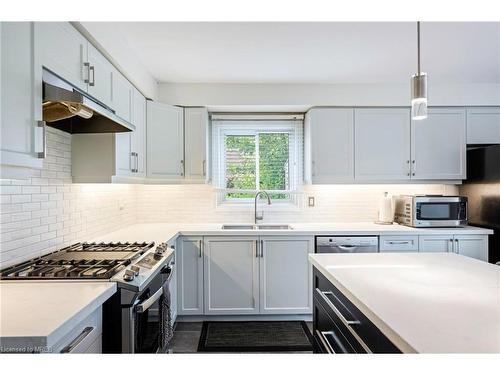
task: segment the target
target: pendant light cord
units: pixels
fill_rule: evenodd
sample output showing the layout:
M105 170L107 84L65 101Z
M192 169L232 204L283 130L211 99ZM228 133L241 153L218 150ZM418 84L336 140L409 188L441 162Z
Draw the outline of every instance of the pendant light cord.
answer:
M418 20L417 25L417 55L418 67L417 72L418 70L418 74L420 77L420 23Z

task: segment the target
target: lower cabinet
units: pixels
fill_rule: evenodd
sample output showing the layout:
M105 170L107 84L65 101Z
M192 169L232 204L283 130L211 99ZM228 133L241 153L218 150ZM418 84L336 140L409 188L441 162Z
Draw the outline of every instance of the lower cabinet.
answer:
M271 236L261 237L260 248L260 313L265 314L312 314L312 267L309 263L308 254L314 250L314 241L312 237L286 237Z
M177 277L177 313L180 315L202 315L204 311L203 306L203 254L202 250L203 242L203 237L180 237L177 242L176 253L176 268L178 272Z
M419 236L419 251L424 252L450 252L474 258L479 260L488 261L488 235L427 235L425 236Z
M210 315L245 314L259 314L259 250L258 237L205 237L204 241L205 247L204 299L205 309L205 314Z
M312 314L312 268L308 261L308 254L314 252L314 236L206 236L204 237L181 237L177 240L176 255L177 279L177 315L246 315L269 314Z

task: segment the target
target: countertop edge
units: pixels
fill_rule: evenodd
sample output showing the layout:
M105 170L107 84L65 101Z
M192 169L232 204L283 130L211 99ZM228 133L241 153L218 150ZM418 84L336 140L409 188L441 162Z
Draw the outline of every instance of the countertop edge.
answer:
M340 282L336 279L332 273L327 270L311 255L315 254L309 254L309 262L316 268L336 287L380 330L394 345L404 353L418 353L418 351L414 348L379 317L354 295Z
M46 346L50 347L54 345L61 339L82 319L83 319L90 314L112 296L117 290L117 286L115 282L108 282L109 286L105 291L95 298L88 304L80 310L77 313L70 317L57 328L46 337Z

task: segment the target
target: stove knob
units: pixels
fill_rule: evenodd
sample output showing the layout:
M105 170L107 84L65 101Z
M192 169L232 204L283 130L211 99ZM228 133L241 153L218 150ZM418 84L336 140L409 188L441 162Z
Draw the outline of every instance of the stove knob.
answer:
M131 271L133 271L135 276L139 275L140 269L140 267L138 266L132 265L130 268Z
M133 281L135 276L135 272L133 270L127 269L126 268L124 275L123 274L123 279L126 281Z

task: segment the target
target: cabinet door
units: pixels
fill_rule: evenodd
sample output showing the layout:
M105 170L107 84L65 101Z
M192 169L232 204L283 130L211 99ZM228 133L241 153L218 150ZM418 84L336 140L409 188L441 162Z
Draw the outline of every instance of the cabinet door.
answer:
M257 237L205 237L204 242L205 261L204 286L204 294L205 314L215 315L259 314L259 258L257 258Z
M429 108L428 113L428 118L423 120L412 121L411 128L412 179L416 179L461 180L466 178L466 129L465 108Z
M204 180L206 179L207 157L207 141L208 119L208 112L206 108L185 108L184 111L185 159L185 178Z
M314 242L313 237L284 237L271 236L262 238L259 247L260 253L260 313L265 314L312 314L312 268L308 260L308 255L313 252Z
M133 174L135 159L131 149L132 143L132 132L126 132L124 133L117 133L115 136L115 151L116 155L115 159L116 165L116 174L122 176L128 176Z
M84 66L84 62L88 62L87 55L87 49L88 41L72 26L67 22L35 22L35 51L40 64L59 76L85 92L87 92L88 69Z
M134 88L133 93L132 122L135 126L135 130L132 135L132 150L135 154L136 162L135 168L136 170L135 175L137 176L144 177L146 173L146 99L138 90Z
M455 235L454 238L455 242L454 251L458 254L470 257L487 262L488 260L488 235Z
M500 143L500 107L485 107L483 108L467 108L467 144L496 144Z
M305 165L306 175L306 180L310 181L314 184L325 184L337 182L348 182L354 180L354 124L353 109L335 108L313 108L307 114L305 132Z
M362 181L391 180L410 180L410 110L403 108L366 108L355 110L355 178Z
M177 307L178 315L199 315L203 314L203 250L202 252L203 241L203 237L180 237L177 244L176 259L176 264L178 273L177 278L177 297L178 305Z
M112 107L115 111L116 115L127 121L132 123L132 111L133 91L134 89L132 85L121 73L114 69L112 72Z
M183 162L183 109L175 106L149 101L147 103L147 176L153 178L182 178L184 173Z
M111 108L113 108L112 91L113 75L114 67L92 44L88 43L89 82L88 87L88 93L95 98Z
M41 103L41 95L36 94L34 86L41 86L41 82L36 85L33 67L34 58L33 53L33 23L27 22L0 22L0 116L1 130L0 145L1 151L0 158L2 166L24 167L40 169L43 167L43 159L39 158L35 151L43 151L43 134L44 128L38 128L42 132L37 132L37 120L41 120L41 110L35 117L34 106L35 102ZM10 177L5 170L9 168L2 167L2 177Z
M420 235L419 238L419 252L453 252L453 235Z

